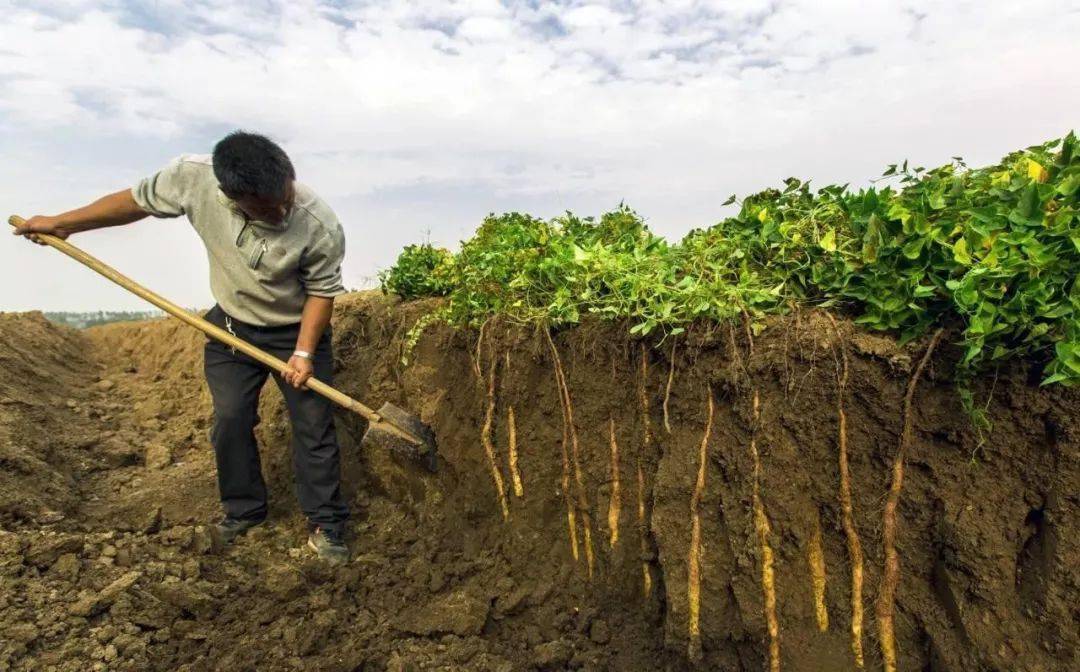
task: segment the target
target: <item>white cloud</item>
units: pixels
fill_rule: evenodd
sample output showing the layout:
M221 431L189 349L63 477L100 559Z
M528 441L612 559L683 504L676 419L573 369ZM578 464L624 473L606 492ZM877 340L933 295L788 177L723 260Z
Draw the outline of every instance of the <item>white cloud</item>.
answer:
M216 136L233 126L261 130L281 140L311 183L351 222L348 270L357 279L392 261L397 245L429 229L440 242L453 243L491 209L529 206L548 216L568 207L591 212L626 199L660 231L674 235L715 220L728 193L756 190L791 174L826 180L864 180L898 157L930 163L961 153L978 162L1066 131L1075 121L1080 98L1075 75L1080 10L1076 2L842 2L838 0L636 1L543 3L474 1L233 3L226 0L50 3L0 0L0 152L25 160L20 169L0 168L0 196L12 206L56 211L153 169L172 153L206 150ZM80 287L81 295L0 292L0 306L91 304L97 295ZM190 303L206 300L204 282L190 282L184 269L205 265L196 246L176 266L171 285ZM134 252L123 231L98 234L106 251ZM22 251L0 243L0 266L19 267ZM437 206L451 192L459 199L450 211ZM105 174L100 152L112 153ZM387 195L410 193L407 204Z

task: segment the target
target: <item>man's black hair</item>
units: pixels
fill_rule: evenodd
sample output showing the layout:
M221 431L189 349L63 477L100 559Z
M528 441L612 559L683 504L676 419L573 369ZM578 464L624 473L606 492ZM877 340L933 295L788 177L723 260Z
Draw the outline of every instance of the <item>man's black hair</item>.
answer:
M213 151L213 170L223 192L233 198L247 197L278 198L285 196L288 183L295 179L295 171L290 159L282 148L265 136L238 130L231 133L217 143Z

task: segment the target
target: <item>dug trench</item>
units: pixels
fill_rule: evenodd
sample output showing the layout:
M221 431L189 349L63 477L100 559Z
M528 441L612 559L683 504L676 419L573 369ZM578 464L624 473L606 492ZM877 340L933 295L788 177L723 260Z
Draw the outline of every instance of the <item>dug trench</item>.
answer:
M263 469L273 498L269 523L227 549L215 549L206 526L218 513L212 452L207 440L211 408L201 373L202 336L173 320L105 326L79 333L51 325L38 314L0 315L4 375L0 380L0 670L39 670L855 670L857 641L866 670L883 669L880 614L892 613L897 670L1078 670L1080 421L1075 390L1038 386L1036 364L1005 369L974 386L994 425L982 439L962 410L951 377L955 355L947 332L914 386L894 530L899 569L893 608L882 612L883 523L904 423L905 395L928 343L898 344L817 312L778 318L757 329L720 326L648 343L629 338L619 325L589 324L552 334L493 321L470 333L433 325L408 349L408 330L435 305L361 293L342 297L335 316L336 382L347 393L373 403L387 399L419 413L438 433L441 471L433 476L361 439L365 424L356 416L338 415L354 559L343 569L323 566L302 546L304 526L292 496L289 427L277 389L269 383L260 408ZM846 460L848 507L841 492L841 433ZM854 566L862 566L861 599L852 602ZM853 637L853 615L862 609L861 634Z

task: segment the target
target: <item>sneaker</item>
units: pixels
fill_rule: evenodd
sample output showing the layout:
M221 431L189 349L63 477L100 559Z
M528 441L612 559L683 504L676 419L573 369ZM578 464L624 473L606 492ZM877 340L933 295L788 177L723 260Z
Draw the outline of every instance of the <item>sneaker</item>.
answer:
M213 529L218 543L223 546L230 544L238 537L244 534L252 528L263 523L262 519L255 520L251 519L241 519L225 517L222 521L216 524Z
M319 558L336 565L341 565L347 563L349 559L349 552L341 533L315 526L308 539L308 546L316 552Z

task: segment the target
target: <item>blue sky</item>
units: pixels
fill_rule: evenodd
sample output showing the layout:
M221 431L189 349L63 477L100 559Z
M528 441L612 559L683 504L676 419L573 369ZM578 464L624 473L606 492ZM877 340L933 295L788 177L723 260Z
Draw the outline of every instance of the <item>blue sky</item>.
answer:
M958 154L978 164L1079 126L1080 2L901 2L801 0L550 2L362 1L118 1L0 0L0 199L5 213L54 214L133 183L181 152L204 152L233 127L262 131L290 151L302 179L329 200L347 231L346 285L366 287L404 244L427 238L453 248L491 211L598 214L624 201L640 212L656 231L675 238L730 212L720 205L731 193L746 194L778 183L789 175L864 185L889 163L906 158L929 166ZM182 220L147 220L128 227L76 236L72 241L184 306L210 306L205 255L196 236ZM138 308L144 304L53 251L0 237L0 310Z

